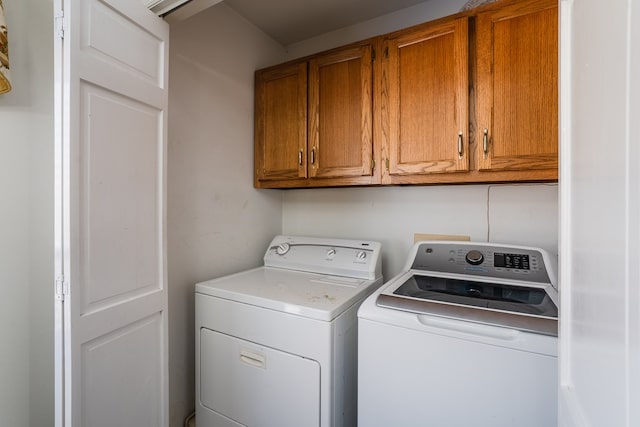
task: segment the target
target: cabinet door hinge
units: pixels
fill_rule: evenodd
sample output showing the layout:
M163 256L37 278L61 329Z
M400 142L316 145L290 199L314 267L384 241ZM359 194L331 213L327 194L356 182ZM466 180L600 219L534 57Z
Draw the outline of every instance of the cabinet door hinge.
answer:
M59 300L63 301L68 293L68 285L63 275L61 275L56 278L55 283L55 296L57 300Z
M55 35L60 38L64 40L64 11L60 10L61 11L56 12L54 16L54 27Z

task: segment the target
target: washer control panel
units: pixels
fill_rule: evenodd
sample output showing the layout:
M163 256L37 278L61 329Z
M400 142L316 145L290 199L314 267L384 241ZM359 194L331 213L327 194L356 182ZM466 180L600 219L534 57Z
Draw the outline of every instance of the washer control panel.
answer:
M550 283L551 279L545 264L545 257L542 250L524 247L477 243L468 243L435 241L417 243L411 268L435 272L494 277L506 279L544 283Z
M379 242L370 241L290 236L276 236L270 245L264 257L265 266L316 273L365 279L377 279L381 277L381 246Z

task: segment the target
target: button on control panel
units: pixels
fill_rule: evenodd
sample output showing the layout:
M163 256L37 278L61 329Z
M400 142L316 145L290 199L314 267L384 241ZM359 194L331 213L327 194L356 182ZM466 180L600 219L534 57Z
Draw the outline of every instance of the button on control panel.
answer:
M281 256L286 254L289 250L290 249L290 245L287 243L280 243L276 248L276 253Z
M468 252L467 253L465 257L465 258L468 263L472 265L477 265L481 264L484 260L484 256L483 255L480 251L476 250L472 250Z

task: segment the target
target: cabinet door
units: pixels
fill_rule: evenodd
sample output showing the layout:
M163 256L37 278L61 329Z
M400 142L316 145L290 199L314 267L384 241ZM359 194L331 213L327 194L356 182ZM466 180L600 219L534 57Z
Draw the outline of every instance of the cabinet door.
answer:
M372 175L372 71L371 44L346 49L313 58L309 63L309 151L308 158L309 176L319 178L366 176Z
M307 177L306 155L307 137L307 62L302 62L256 72L255 151L255 168L256 186L260 186L259 181L298 179Z
M385 41L384 49L381 102L383 135L387 152L384 157L387 164L388 175L408 175L463 171L467 171L469 167L468 146L468 18L464 17L443 23L425 25Z
M558 169L558 17L556 0L531 0L510 5L480 14L477 19L477 45L478 105L476 141L478 145L478 165L480 170L515 170Z

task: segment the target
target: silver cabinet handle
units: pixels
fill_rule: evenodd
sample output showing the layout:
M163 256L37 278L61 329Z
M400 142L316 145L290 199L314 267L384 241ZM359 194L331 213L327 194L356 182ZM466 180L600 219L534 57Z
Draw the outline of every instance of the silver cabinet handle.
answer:
M302 166L303 154L303 150L301 149L298 154L299 166Z
M483 152L485 157L485 159L488 153L488 130L486 127L483 131Z
M315 149L316 148L312 149L311 154L311 164L315 164Z
M458 135L458 151L459 159L462 159L463 155L463 134L461 130Z

